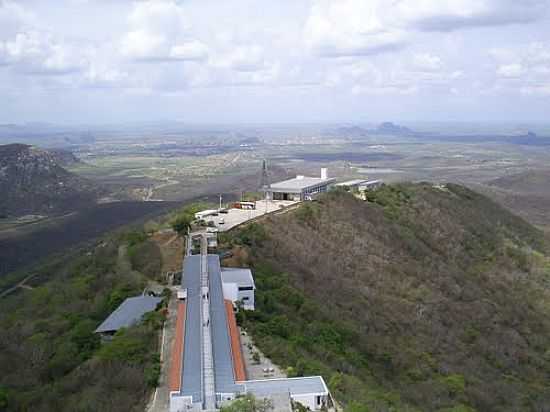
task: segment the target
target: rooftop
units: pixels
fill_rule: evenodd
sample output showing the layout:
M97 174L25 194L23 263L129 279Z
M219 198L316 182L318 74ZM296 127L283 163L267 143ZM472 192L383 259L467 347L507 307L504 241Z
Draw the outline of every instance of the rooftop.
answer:
M368 181L363 179L355 179L353 180L346 181L344 182L336 183L336 186L355 186L368 183Z
M269 189L274 190L281 190L298 191L307 189L312 187L329 184L334 182L336 180L334 178L330 178L324 179L316 177L297 176L297 177L283 181L271 184Z
M285 378L279 379L270 379L250 381L246 381L242 382L245 388L245 392L250 392L257 396L261 397L281 393L289 393L292 395L309 394L313 393L328 394L328 390L323 380L320 376L313 376L311 377Z
M96 333L113 332L125 327L129 327L138 322L139 322L145 313L150 312L156 309L157 305L161 302L162 298L150 296L137 296L128 298L95 330Z
M251 270L247 268L221 268L221 274L223 282L231 283L235 283L239 286L254 286L254 281Z
M200 314L201 295L200 286L200 255L191 255L184 258L184 263L182 281L182 288L187 289L187 294L185 324L185 328L183 342L184 346L183 355L183 367L181 381L181 395L193 396L193 402L200 402L202 398L201 357L201 340L200 331L201 327Z

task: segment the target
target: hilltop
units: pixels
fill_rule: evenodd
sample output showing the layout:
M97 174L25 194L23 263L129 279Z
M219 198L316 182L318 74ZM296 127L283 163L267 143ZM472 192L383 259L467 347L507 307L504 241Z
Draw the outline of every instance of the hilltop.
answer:
M550 403L548 376L550 372L550 314L549 265L543 233L484 196L458 185L403 184L387 186L370 194L368 202L363 202L346 193L333 192L292 212L271 217L246 227L231 236L234 256L225 263L252 265L255 272L257 292L255 313L241 313L239 319L263 351L291 375L323 374L336 398L352 411L544 411Z
M72 164L78 161L73 155L59 150L49 151L22 144L0 145L0 191L3 195L0 199L0 215L17 216L28 214L56 214L74 210L95 203L103 191L92 183L66 170L63 165Z

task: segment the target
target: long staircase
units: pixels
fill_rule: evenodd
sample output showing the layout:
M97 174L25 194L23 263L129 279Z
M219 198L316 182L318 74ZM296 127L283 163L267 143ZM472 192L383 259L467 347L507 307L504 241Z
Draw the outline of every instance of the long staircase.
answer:
M214 365L212 350L211 325L210 318L210 305L209 282L207 246L207 240L205 235L201 240L201 292L202 296L201 301L201 338L202 364L203 396L203 408L208 411L212 411L216 409L216 395L215 388Z

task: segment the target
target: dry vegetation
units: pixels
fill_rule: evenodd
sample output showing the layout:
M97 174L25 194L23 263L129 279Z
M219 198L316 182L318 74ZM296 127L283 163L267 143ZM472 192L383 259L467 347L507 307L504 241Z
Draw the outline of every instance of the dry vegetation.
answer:
M249 263L255 267L258 291L256 313L240 315L240 320L251 332L262 351L295 374L323 373L334 394L352 410L491 411L549 411L550 399L548 381L550 370L550 265L545 253L542 233L483 196L457 185L435 188L428 184L387 186L370 195L366 204L345 193L330 193L317 203L305 204L295 212L267 219L262 225L250 225L234 235L233 242L250 248Z

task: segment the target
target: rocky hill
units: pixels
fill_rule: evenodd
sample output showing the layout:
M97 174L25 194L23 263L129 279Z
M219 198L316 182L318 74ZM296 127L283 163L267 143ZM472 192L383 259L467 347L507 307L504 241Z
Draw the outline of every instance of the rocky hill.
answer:
M257 287L257 312L241 313L239 319L263 351L292 375L323 374L335 397L351 411L548 411L550 403L550 266L542 233L484 196L457 185L404 184L387 186L371 194L367 203L345 193L329 193L318 202L304 204L296 210L247 226L230 237L235 256L225 264L248 264L254 267Z
M0 215L7 216L19 216L27 214L55 214L77 209L95 202L103 191L90 182L71 173L60 165L78 161L72 155L58 151L47 151L31 146L20 144L9 144L0 146L0 201Z

